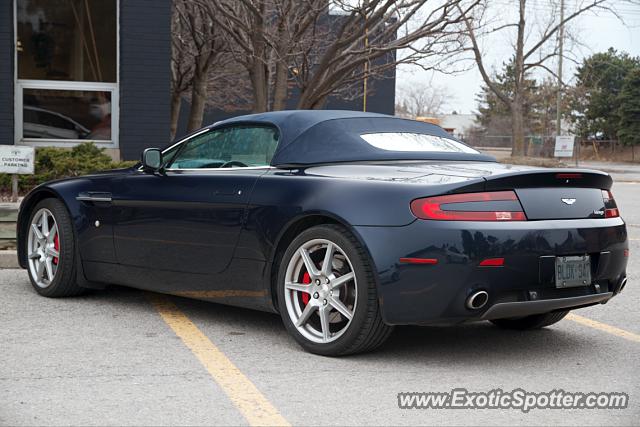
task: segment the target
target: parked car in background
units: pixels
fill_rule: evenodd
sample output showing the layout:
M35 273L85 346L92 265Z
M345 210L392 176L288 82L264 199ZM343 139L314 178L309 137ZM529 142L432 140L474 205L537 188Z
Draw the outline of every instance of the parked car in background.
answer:
M25 138L65 139L84 139L91 131L69 117L59 113L37 107L29 106L24 106L23 112L24 122L23 134Z

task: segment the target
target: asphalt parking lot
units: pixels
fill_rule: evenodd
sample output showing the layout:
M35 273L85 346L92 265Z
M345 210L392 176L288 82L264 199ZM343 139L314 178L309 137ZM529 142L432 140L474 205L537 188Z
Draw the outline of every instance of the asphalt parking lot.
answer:
M305 354L286 333L279 316L116 287L76 298L52 300L37 296L23 270L0 270L0 425L234 425L282 423L297 425L362 425L473 424L506 425L556 424L571 425L638 425L640 413L640 284L640 183L626 182L616 184L613 191L629 228L631 255L628 271L629 284L622 294L605 305L575 311L577 315L545 330L530 332L502 331L485 322L454 327L400 327L378 352L337 359ZM398 392L450 391L456 387L477 391L524 389L528 391L623 392L630 396L627 409L535 409L525 413L516 409L398 409Z

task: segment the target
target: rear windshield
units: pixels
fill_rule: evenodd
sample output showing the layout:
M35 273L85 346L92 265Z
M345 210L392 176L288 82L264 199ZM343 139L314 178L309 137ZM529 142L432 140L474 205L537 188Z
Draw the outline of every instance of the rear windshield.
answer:
M372 146L387 151L418 152L439 152L462 153L471 153L478 154L478 151L462 143L455 140L438 136L420 133L402 132L385 132L383 133L369 133L360 135L362 139Z

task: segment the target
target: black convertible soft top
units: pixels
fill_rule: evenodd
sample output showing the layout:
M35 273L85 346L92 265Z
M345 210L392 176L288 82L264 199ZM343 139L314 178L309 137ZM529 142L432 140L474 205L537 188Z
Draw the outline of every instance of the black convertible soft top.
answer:
M430 135L460 142L437 125L382 114L339 110L291 110L239 116L216 123L211 127L217 127L232 124L260 124L276 126L279 130L280 140L271 162L271 166L289 166L357 161L412 160L429 160L496 161L492 156L470 152L420 151L397 151L379 148L366 142L360 135L374 133L408 133Z

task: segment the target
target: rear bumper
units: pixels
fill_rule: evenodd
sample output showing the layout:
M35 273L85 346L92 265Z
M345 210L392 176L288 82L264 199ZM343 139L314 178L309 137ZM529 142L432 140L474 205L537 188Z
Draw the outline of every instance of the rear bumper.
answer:
M355 227L356 231L368 249L377 272L378 287L383 317L387 324L411 324L458 323L468 321L514 317L580 307L606 302L616 293L621 282L626 276L627 258L624 251L628 249L626 226L621 218L605 219L556 220L492 223L480 222L430 221L418 220L404 227ZM555 288L555 256L585 255L590 254L592 262L591 285L571 288ZM470 309L464 304L469 296L480 289L490 294L487 304L480 309ZM437 264L400 264L400 258L436 258ZM505 262L503 267L482 267L478 264L485 258L503 257Z
M491 306L482 314L481 319L486 320L498 319L530 315L551 312L571 308L583 307L599 303L603 303L609 300L613 296L613 292L605 292L582 296L543 300L525 301L497 303Z

